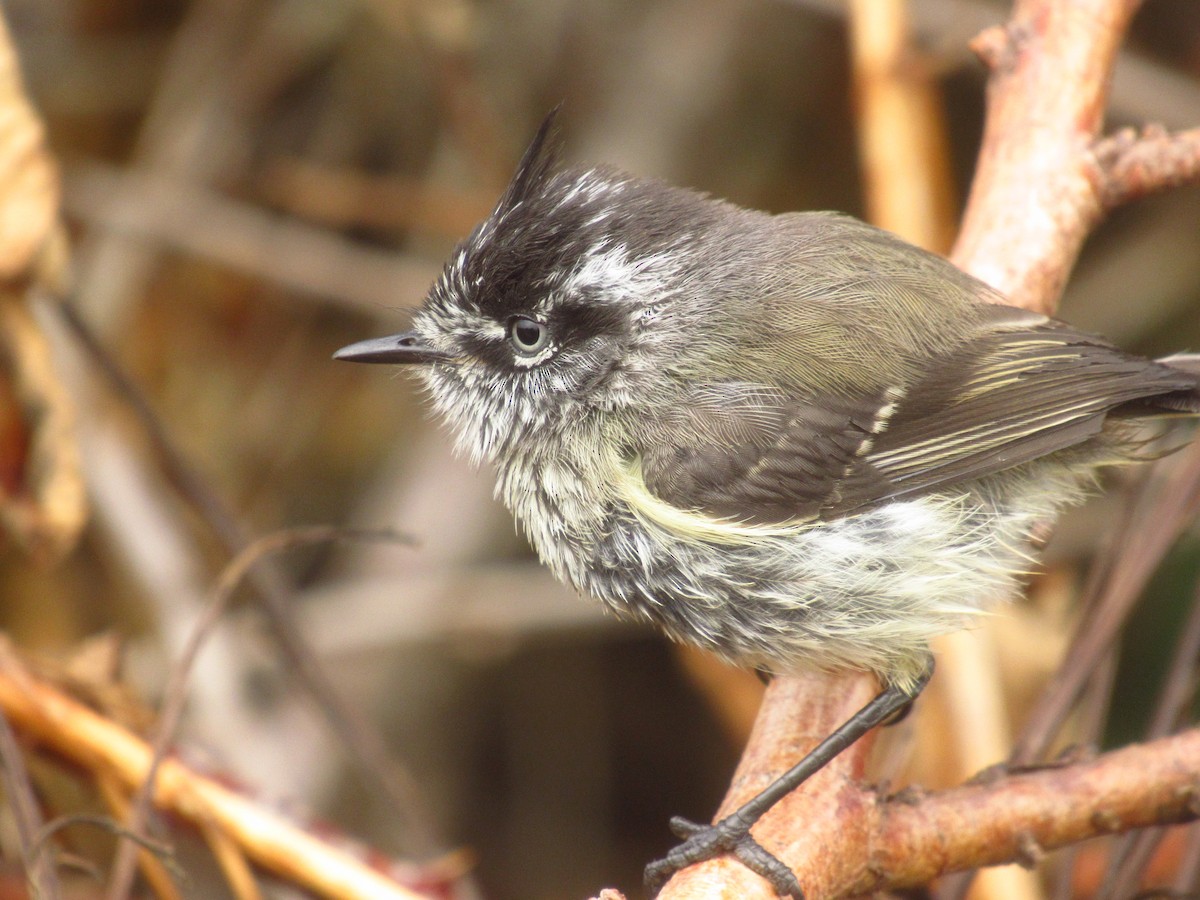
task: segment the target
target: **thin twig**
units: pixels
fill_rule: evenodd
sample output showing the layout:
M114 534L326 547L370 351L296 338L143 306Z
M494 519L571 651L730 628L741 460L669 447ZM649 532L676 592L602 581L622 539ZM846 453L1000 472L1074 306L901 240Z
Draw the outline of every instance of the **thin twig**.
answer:
M317 657L295 623L288 599L290 590L284 573L268 559L252 573L258 601L288 670L328 720L332 732L342 741L361 770L377 783L391 803L415 853L432 854L441 846L414 777L390 754L379 732L333 687ZM129 406L149 438L159 464L180 495L199 513L232 557L250 545L251 536L223 500L186 460L142 391L108 353L71 303L61 300L54 305L73 334L112 388Z
M78 825L86 825L102 829L116 836L133 841L149 852L167 862L173 862L173 849L168 845L132 831L111 817L89 814L72 814L57 817L44 825L39 831L35 843L35 852L40 852L53 836L64 829Z
M1135 833L1123 835L1115 842L1110 852L1107 872L1094 896L1094 900L1121 900L1136 893L1136 886L1167 830L1163 828L1146 828Z
M410 538L391 530L365 530L326 526L311 526L278 531L259 538L233 558L221 573L211 600L192 630L181 656L172 669L164 694L163 706L146 777L135 798L127 825L131 831L140 832L151 807L158 771L175 736L187 699L187 687L197 655L226 609L234 592L248 572L266 556L291 548L342 539L365 539L409 542ZM133 846L122 844L106 896L110 900L119 900L127 896L131 885L135 855Z
M262 892L243 851L222 828L212 823L201 823L201 831L219 865L236 900L262 900Z
M141 875L147 887L158 900L185 900L180 886L186 879L186 874L179 865L172 848L168 848L168 854L157 854L142 846L137 850L137 860ZM107 773L96 772L94 779L97 791L112 818L119 822L129 822L131 815L132 802L130 796L118 779ZM103 884L104 878L97 874L97 881ZM111 882L112 866L108 876Z
M40 808L19 746L7 718L0 712L0 761L3 765L3 785L12 810L23 867L33 895L37 900L58 900L61 894L53 859L49 855L38 853L44 843L40 836L44 829Z
M1184 526L1193 518L1200 499L1200 443L1194 443L1170 459L1159 462L1137 498L1116 551L1108 562L1112 574L1099 585L1100 594L1082 623L1062 665L1028 717L1009 761L1015 765L1028 765L1044 754L1100 659L1118 635L1138 596Z
M1077 733L1080 740L1091 746L1098 745L1110 707L1117 668L1117 657L1116 648L1111 648L1096 667L1079 707ZM1051 862L1052 869L1048 874L1053 886L1053 900L1073 900L1073 874L1079 851L1078 846L1068 846L1058 853Z
M211 779L200 776L172 757L160 763L154 793L155 805L187 821L216 823L240 844L254 863L329 900L422 900L420 895L382 874L370 864L311 835L272 812ZM0 669L0 706L17 730L38 741L40 745L88 771L109 773L132 791L145 783L153 755L151 747L137 736L21 669L10 659Z
M1149 740L1166 735L1174 729L1193 693L1197 660L1200 659L1200 589L1194 593L1190 611L1174 651L1146 736ZM1162 829L1153 829L1133 835L1123 836L1114 846L1108 872L1103 882L1104 887L1097 899L1124 897L1132 893L1150 859L1165 833Z

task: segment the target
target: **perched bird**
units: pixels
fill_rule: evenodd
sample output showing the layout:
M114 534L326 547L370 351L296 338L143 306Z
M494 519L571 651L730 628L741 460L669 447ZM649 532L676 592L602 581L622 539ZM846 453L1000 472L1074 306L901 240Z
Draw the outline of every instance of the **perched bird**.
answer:
M653 885L684 865L728 850L769 878L781 893L801 894L793 873L753 842L748 829L769 806L853 740L913 698L930 673L929 638L962 627L979 609L1013 595L1031 564L1031 532L1084 494L1100 466L1142 456L1148 418L1200 411L1197 357L1146 360L1045 316L1007 306L994 290L944 260L852 218L831 213L766 214L607 168L558 167L550 144L551 116L542 126L493 213L456 249L405 333L346 346L335 358L416 366L436 408L471 459L495 464L498 491L553 574L620 614L655 623L670 635L740 664L782 674L808 668L871 670L886 687L879 697L755 801L713 827L675 821L687 841L647 871Z

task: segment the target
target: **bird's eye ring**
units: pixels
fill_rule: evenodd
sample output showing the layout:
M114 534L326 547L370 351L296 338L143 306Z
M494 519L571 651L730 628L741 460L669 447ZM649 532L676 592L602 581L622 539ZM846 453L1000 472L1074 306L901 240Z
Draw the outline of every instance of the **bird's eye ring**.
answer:
M544 349L549 342L549 329L545 324L528 317L518 316L511 320L509 326L509 340L516 351L523 356L534 356Z

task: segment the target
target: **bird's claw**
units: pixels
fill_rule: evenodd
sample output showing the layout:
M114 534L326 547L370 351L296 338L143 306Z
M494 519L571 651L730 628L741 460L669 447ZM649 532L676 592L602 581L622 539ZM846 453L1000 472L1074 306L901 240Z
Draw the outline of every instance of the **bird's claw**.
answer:
M704 832L713 827L703 823L697 823L680 816L676 816L671 818L668 824L671 831L678 837L686 841L696 835Z
M675 817L670 822L671 830L684 841L669 851L665 857L648 864L644 874L645 883L652 896L656 895L669 878L682 868L728 853L769 882L780 896L804 900L803 891L793 872L783 863L759 844L749 833L749 825L733 815L711 825L696 823L681 817Z

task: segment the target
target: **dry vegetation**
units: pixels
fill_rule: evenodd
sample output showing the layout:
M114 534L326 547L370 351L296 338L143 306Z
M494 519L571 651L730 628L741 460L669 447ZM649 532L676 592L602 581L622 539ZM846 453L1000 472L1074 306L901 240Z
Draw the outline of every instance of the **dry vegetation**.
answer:
M719 805L763 693L756 680L611 621L549 580L491 498L490 478L454 460L407 382L328 360L342 343L398 329L453 245L489 208L536 122L562 99L567 155L679 181L762 209L848 209L947 253L1027 306L1058 310L1065 318L1150 354L1200 347L1200 138L1200 5L1188 1L1040 0L998 5L979 0L717 0L468 2L433 0L8 0L0 49L0 621L0 759L4 766L0 898L23 896L27 875L42 896L259 897L291 882L323 896L584 897L612 884L636 897L642 864L669 847L668 816L705 817ZM1030 865L941 878L938 897L1126 898L1142 887L1200 891L1200 828L1153 828L1078 844L1086 836L1197 817L1197 700L1200 451L1187 450L1142 475L1114 477L1109 495L1063 524L1026 601L939 648L939 675L911 718L828 773L826 785L763 823L816 896L925 882L949 868L1015 860ZM734 793L781 764L872 689L864 680L782 679L771 688ZM671 896L762 895L762 883L722 861L694 880L676 879ZM1061 765L962 782L989 764L1041 764L1073 746ZM847 778L866 772L872 783L923 786L894 799ZM152 767L160 772L159 813L143 785ZM123 828L150 840L116 842Z

